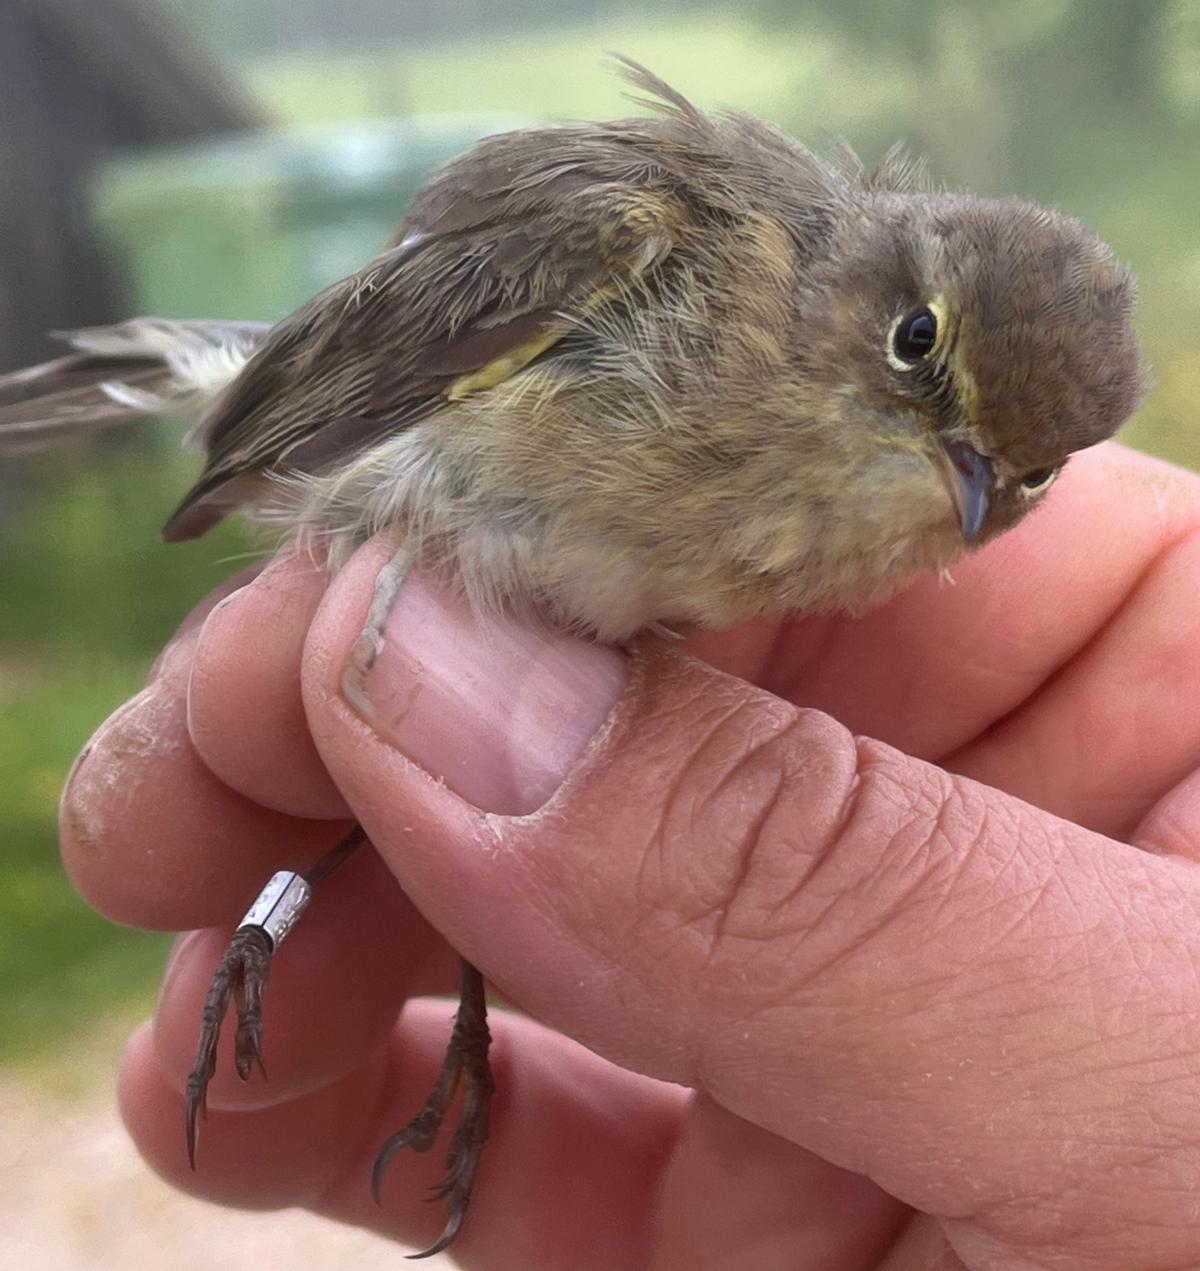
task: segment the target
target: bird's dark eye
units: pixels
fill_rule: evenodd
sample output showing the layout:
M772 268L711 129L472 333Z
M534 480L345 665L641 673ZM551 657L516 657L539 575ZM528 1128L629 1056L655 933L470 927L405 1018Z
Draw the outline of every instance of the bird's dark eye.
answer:
M926 306L902 317L895 327L892 340L894 354L903 364L914 365L926 358L933 350L937 342L938 324L935 314Z
M1057 474L1058 469L1053 467L1047 467L1029 472L1021 476L1020 483L1023 493L1030 495L1038 493L1043 489L1048 486Z

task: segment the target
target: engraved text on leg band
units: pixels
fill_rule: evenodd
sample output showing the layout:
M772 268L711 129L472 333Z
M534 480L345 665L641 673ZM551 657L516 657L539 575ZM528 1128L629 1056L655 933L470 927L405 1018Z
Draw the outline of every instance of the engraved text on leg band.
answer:
M273 875L239 924L239 930L251 926L259 927L265 932L273 947L278 947L307 906L312 894L311 887L300 874L292 871L279 871Z

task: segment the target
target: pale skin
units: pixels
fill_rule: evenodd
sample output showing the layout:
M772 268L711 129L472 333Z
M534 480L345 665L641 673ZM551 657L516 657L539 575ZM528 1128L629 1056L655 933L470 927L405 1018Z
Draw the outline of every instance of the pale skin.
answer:
M343 673L392 543L361 549L330 587L304 562L281 557L218 608L202 605L156 665L149 688L100 730L64 796L63 859L88 902L116 919L152 928L202 929L239 915L273 867L307 865L357 818L375 842L329 881L278 958L266 999L268 1081L237 1082L223 1054L194 1176L186 1168L182 1103L201 1002L229 926L189 934L174 951L155 1021L131 1040L119 1083L126 1123L150 1164L175 1183L214 1201L257 1208L300 1204L418 1245L440 1230L441 1215L421 1199L441 1161L398 1156L377 1209L366 1185L378 1145L423 1103L444 1049L450 1006L406 999L454 989L456 948L480 967L515 1010L492 1013L498 1088L490 1144L456 1257L482 1271L739 1271L772 1267L817 1271L1162 1271L1200 1266L1200 869L1200 479L1110 445L1074 458L1043 510L954 570L954 587L928 579L870 616L767 623L687 642L721 673L661 645L633 656L513 629L481 635L419 574L406 584L370 689L378 713L368 722L342 696Z

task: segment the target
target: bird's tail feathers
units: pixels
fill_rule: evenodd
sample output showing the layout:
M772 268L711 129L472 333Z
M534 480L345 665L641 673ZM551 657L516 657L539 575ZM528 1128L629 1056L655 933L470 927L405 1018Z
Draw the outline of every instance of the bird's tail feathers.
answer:
M191 438L202 441L196 430L211 405L251 357L270 327L261 323L137 318L115 325L89 328L60 335L73 350L61 358L0 376L0 456L32 453L102 429L119 426L147 416L165 416L193 423Z

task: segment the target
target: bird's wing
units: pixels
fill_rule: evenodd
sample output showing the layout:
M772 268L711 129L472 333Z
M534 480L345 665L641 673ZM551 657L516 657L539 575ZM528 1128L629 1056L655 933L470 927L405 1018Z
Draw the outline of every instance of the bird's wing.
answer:
M30 453L153 414L195 420L245 364L270 328L264 323L138 318L115 325L61 333L73 351L49 362L0 375L0 456Z
M316 472L339 457L517 373L563 337L593 306L631 285L668 255L686 216L683 204L663 182L654 187L637 159L615 149L611 134L564 129L512 134L490 140L442 170L418 197L394 245L359 273L332 286L279 325L200 427L208 447L208 466L163 531L169 539L193 538L238 503L239 478L267 472Z

